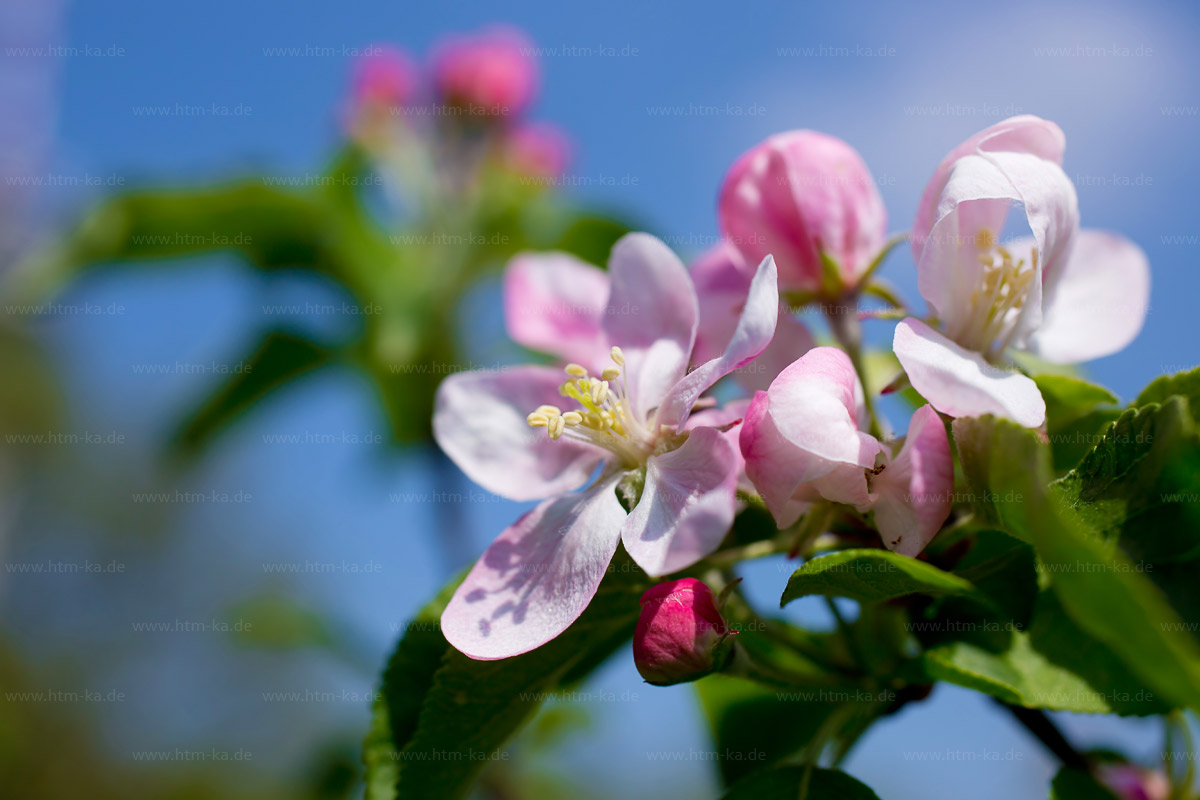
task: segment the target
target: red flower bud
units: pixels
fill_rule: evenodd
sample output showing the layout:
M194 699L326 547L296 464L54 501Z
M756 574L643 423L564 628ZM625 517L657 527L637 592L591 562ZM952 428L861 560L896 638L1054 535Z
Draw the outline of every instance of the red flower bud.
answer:
M635 631L633 647L635 663L639 672L648 683L664 686L698 679L720 668L732 651L721 653L719 646L731 634L719 610L712 589L693 577L659 584L646 591L641 599L642 611Z

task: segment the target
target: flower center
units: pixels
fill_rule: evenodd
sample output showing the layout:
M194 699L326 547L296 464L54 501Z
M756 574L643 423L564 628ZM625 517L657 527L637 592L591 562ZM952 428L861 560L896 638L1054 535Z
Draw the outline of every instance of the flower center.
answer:
M980 284L971 294L968 312L960 317L959 324L948 332L953 339L963 346L990 356L996 355L1007 346L1037 272L1038 251L1034 247L1029 265L1024 259L1016 260L1008 249L998 243L995 234L988 229L981 229L976 237L977 258L983 269Z
M568 379L559 388L560 395L576 402L576 408L565 411L554 405L541 405L526 417L530 427L545 428L551 440L566 438L599 446L610 451L629 466L642 464L655 447L656 440L632 412L623 370L624 358L621 348L613 346L611 353L613 365L605 368L598 378L591 376L585 368L577 364L569 364L565 369Z

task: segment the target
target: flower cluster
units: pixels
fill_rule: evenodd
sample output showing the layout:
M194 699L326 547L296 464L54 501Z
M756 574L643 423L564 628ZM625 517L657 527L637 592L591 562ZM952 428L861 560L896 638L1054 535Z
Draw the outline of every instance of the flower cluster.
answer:
M1054 123L1024 115L994 125L955 148L937 168L923 196L910 237L928 317L917 318L896 298L894 351L912 387L928 402L914 411L904 439L888 440L864 385L857 307L888 247L884 204L866 166L850 145L824 134L801 130L772 137L735 162L720 193L719 218L726 241L688 268L660 240L634 233L616 243L606 272L564 254L525 254L511 261L504 279L504 303L509 334L517 343L555 358L559 364L453 375L441 385L433 425L438 445L478 484L509 499L542 501L500 535L468 574L441 617L449 643L478 660L505 658L536 648L563 632L588 606L620 542L647 575L666 576L697 564L719 548L744 502L762 502L781 529L819 534L831 508L853 516L895 553L917 557L944 525L954 505L954 466L945 418L994 414L1033 428L1043 424L1046 408L1036 384L1007 360L1018 349L1058 363L1085 360L1116 351L1137 335L1145 312L1149 268L1139 248L1114 234L1079 230L1075 190L1060 166L1065 138ZM711 612L692 625L697 586L688 584L686 604L670 591L648 593L638 641L639 665L659 683L710 670L713 645L727 633ZM791 309L818 298L826 306L835 346L818 346ZM708 391L731 373L751 396L720 401ZM1030 236L1002 240L1012 209L1019 207ZM664 672L662 663L677 659L682 673Z
M551 178L561 174L570 159L571 145L565 133L549 123L528 121L525 115L537 95L540 78L532 44L522 31L497 25L477 33L450 37L435 47L430 57L427 80L416 60L400 48L377 45L356 66L346 122L353 137L382 161L412 160L411 153L421 134L427 134L427 156L436 171L456 161L490 159L520 174Z

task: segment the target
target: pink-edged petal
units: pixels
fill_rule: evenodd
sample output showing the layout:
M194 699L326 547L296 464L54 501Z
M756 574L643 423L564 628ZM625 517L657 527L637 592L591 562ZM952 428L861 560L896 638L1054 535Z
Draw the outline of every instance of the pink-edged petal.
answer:
M486 660L505 658L533 650L562 633L580 616L597 590L617 546L625 513L615 494L615 477L579 494L564 495L544 501L504 531L485 552L456 591L441 617L441 630L452 646L472 658Z
M840 464L828 473L806 485L815 494L824 499L853 506L860 511L866 512L876 500L870 489L864 468L854 464Z
M1084 230L1078 234L1072 253L1051 289L1049 285L1041 327L1032 335L1030 350L1046 360L1056 363L1072 363L1086 361L1119 351L1131 342L1141 330L1149 304L1150 272L1146 255L1136 244L1116 234L1102 231Z
M503 285L505 319L510 338L528 348L557 356L564 361L580 363L593 370L601 369L608 364L608 344L601 325L609 292L609 279L604 271L565 253L526 254L515 256L506 269Z
M940 529L948 516L953 505L954 471L951 450L943 421L929 404L915 411L910 423L906 440L899 454L870 484L876 499L874 507L875 519L885 546L894 552L913 557L919 554Z
M801 481L816 480L837 464L853 464L870 469L882 447L875 438L859 430L857 420L861 388L849 356L835 347L817 347L805 354L780 374L767 391L770 397L769 412L779 433L809 456L812 465L799 476Z
M796 498L796 492L802 481L797 477L810 468L807 456L780 434L769 412L770 399L767 392L758 391L746 411L740 431L739 440L747 475L781 529L792 525L809 507L808 499Z
M1078 224L1077 196L1072 181L1055 162L1031 154L1002 152L963 156L952 164L937 207L937 220L920 253L918 272L920 293L931 303L953 337L959 329L971 326L971 316L980 312L970 300L982 286L982 272L978 260L978 242L984 228L994 237L1001 234L1009 205L1020 202L1039 252L1035 264L1039 277L1031 282L1017 326L1016 341L1040 323L1041 309L1042 273L1052 274L1060 268L1071 247Z
M719 431L713 428L698 428L691 431L686 442L677 449L649 458L642 496L625 521L622 539L632 558L651 576L662 576L689 566L712 552L729 531L734 517L739 463L734 445Z
M684 430L693 430L704 427L715 428L730 442L735 452L738 476L737 483L738 490L751 494L757 492L745 474L745 462L741 452L739 442L742 422L752 401L746 397L729 402L720 407L705 409L692 414L685 425Z
M893 349L914 388L937 410L954 417L966 417L990 414L1010 419L1026 427L1038 427L1045 417L1045 403L1036 385L1030 378L1015 372L1009 372L989 364L977 353L966 350L917 319L909 317L898 324L894 335Z
M755 271L747 266L739 251L729 241L724 241L707 251L690 265L689 273L697 294L699 305L699 323L692 355L692 364L698 365L720 356L724 351L737 326Z
M642 233L631 233L619 240L613 248L609 264L612 288L602 326L609 341L624 351L626 365L623 371L635 415L642 419L665 399L669 390L686 372L695 339L699 313L696 293L684 265L668 247L655 237Z
M752 361L766 348L774 334L779 313L778 280L774 259L768 254L759 266L749 288L745 303L734 331L723 353L719 356L699 366L680 380L670 391L666 400L659 412L658 421L660 425L681 425L685 423L696 400L722 377Z
M1001 151L1030 154L1061 165L1065 144L1065 136L1059 127L1053 123L1032 115L1021 115L1006 119L972 136L949 153L938 166L922 194L911 238L914 260L920 262L922 249L939 215L938 211L939 201L955 162L964 156Z
M759 356L733 373L739 384L751 391L766 390L773 381L786 367L817 346L816 342L808 328L785 307L781 307L774 335L770 343Z
M605 457L603 449L564 439L550 441L544 429L529 427L525 417L540 405L562 403L558 388L564 378L560 370L546 367L528 366L495 371L462 372L447 377L438 389L433 424L434 438L442 449L471 479L489 491L513 500L538 500L580 487Z

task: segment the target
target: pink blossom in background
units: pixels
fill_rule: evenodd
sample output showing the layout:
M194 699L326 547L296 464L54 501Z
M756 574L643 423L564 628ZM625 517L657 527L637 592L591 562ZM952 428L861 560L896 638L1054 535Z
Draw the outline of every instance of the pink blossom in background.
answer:
M514 28L498 26L485 29L477 33L450 37L437 47L432 58L434 82L440 97L449 104L479 108L481 113L517 116L526 110L537 92L539 81L539 71L533 55L533 44L523 32Z
M559 127L549 123L524 123L513 130L508 136L504 144L506 162L517 172L540 177L556 177L562 175L570 164L572 153L572 144L568 135Z

